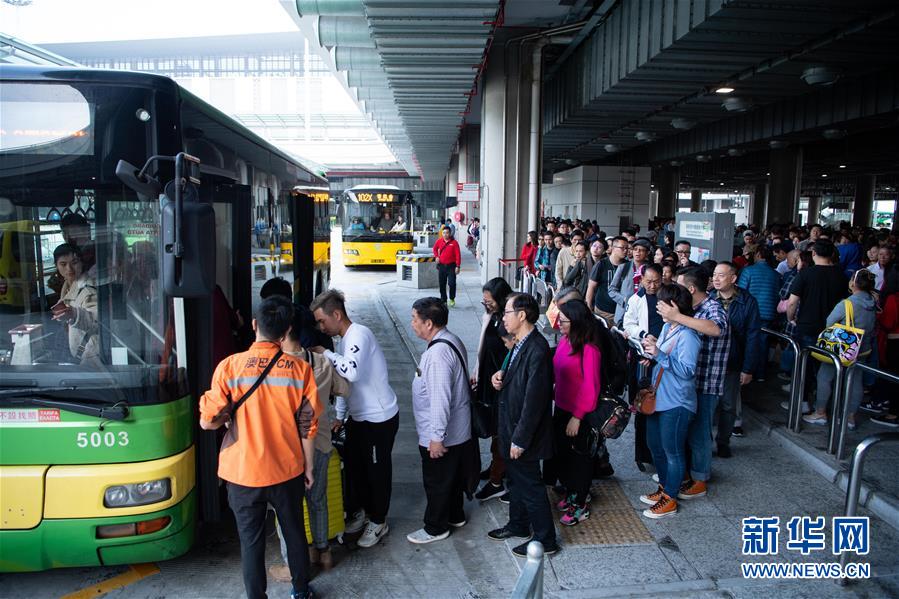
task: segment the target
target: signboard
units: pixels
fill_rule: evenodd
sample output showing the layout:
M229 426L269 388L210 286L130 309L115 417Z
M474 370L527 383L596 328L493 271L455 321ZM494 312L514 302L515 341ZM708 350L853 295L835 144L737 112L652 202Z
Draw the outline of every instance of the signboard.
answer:
M680 221L680 233L679 237L684 238L711 240L713 237L712 223L708 221Z
M479 201L479 183L463 183L461 182L456 185L457 198L459 202L475 202Z
M60 409L0 409L0 422L5 423L39 423L60 422Z

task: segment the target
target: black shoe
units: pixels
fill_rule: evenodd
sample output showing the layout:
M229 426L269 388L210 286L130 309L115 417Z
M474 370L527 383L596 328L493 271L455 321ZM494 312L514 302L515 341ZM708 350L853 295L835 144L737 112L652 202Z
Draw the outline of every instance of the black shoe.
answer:
M483 481L489 480L490 476L490 469L489 467L484 470L480 472L479 479Z
M496 485L491 482L488 482L483 485L481 489L475 493L474 498L482 502L485 502L501 496L506 492L505 488L502 484Z
M530 540L531 536L530 533L517 533L508 529L509 528L503 527L489 531L487 535L491 540L502 541L512 538L521 538Z
M607 462L603 463L594 463L593 474L594 479L608 478L614 476L615 471L611 464Z
M717 457L722 458L732 458L732 452L729 445L725 445L719 444L717 448Z
M885 402L870 401L866 401L861 403L858 409L860 411L876 415L880 415L884 413L888 406Z
M510 494L507 490L504 494L499 497L499 501L502 503L507 505L510 504Z
M732 436L741 438L745 436L745 434L742 426L735 426L732 432Z
M893 417L892 418L887 415L881 415L870 418L871 423L892 428L896 428L899 427L899 418Z
M528 541L517 546L512 549L513 554L520 557L527 557L527 553L528 545L530 541ZM544 556L552 555L556 553L560 550L560 546L557 544L552 544L554 545L544 546Z
M290 594L291 599L313 599L315 596L310 586L306 592L300 592L294 591Z

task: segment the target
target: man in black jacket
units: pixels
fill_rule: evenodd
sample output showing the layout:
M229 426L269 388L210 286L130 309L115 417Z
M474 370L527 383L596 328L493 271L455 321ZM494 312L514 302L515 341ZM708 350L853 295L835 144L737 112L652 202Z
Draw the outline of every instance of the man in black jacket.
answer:
M553 554L559 550L549 502L540 472L540 460L550 458L552 454L552 406L553 372L548 343L535 327L539 314L538 304L532 296L524 294L511 294L507 301L502 321L509 333L515 336L516 342L507 365L492 377L492 384L499 392L499 438L502 452L510 458L507 464L510 494L509 521L504 527L488 532L488 538L500 541L514 537L530 539L532 529L534 539L542 543L546 554ZM513 553L523 558L527 555L527 540L513 549Z

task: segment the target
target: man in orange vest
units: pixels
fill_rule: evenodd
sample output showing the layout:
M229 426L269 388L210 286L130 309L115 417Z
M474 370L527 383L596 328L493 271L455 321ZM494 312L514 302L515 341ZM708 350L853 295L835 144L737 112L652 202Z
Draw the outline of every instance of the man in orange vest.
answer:
M249 350L227 357L216 368L210 388L202 397L200 403L200 427L206 431L228 426L220 454L218 476L227 482L228 500L235 515L241 546L242 569L246 593L249 599L266 598L265 525L267 505L273 505L284 536L293 586L292 598L312 597L308 583L309 557L301 506L305 489L309 489L313 482L312 455L318 415L322 411L311 367L306 362L281 352L280 344L289 331L293 317L293 307L288 298L273 296L261 301L253 322L256 340Z

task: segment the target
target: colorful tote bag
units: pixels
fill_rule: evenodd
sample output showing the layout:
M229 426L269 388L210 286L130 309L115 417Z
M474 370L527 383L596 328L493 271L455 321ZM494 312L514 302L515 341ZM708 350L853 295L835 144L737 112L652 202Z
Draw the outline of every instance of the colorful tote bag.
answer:
M847 298L844 302L845 314L845 324L836 323L828 327L817 337L817 347L831 352L839 356L843 366L851 366L858 357L865 331L854 326L853 304ZM829 358L813 353L816 359L826 363L830 362Z

